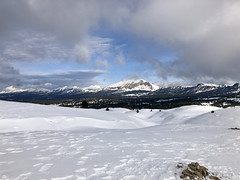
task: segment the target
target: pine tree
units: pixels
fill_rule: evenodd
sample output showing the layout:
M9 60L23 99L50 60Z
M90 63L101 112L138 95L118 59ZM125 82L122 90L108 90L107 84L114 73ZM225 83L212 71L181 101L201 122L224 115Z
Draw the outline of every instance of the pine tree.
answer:
M83 102L82 100L82 108L88 108L88 103L85 99Z

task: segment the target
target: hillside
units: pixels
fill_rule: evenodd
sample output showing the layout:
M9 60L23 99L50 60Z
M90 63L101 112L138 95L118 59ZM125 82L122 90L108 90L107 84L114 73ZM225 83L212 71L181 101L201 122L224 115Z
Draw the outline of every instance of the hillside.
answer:
M217 176L224 180L236 180L240 178L239 168L240 152L240 131L228 129L240 126L240 107L222 109L209 106L187 106L163 111L144 109L138 113L134 110L130 110L119 108L110 108L110 112L103 109L79 109L0 101L0 158L0 179L48 179L57 180L104 179L140 179L161 180L180 179L180 170L175 167L179 162L183 163L198 162L206 167Z
M128 108L152 108L157 109L178 107L184 105L194 105L209 104L220 107L226 107L240 105L240 86L238 82L232 85L225 85L207 84L201 83L195 86L161 87L141 79L138 80L125 80L108 86L104 88L97 86L93 86L82 88L76 86L70 87L64 87L51 90L43 89L18 89L13 87L9 87L0 92L0 99L5 100L25 102L30 102L46 104L58 104L62 106L75 107L81 106L81 103L84 99L90 101L90 107L95 108L115 107Z

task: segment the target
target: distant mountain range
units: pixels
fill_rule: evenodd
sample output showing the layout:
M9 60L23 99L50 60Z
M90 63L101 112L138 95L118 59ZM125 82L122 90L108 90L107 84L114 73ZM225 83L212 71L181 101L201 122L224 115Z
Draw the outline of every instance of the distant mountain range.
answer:
M4 100L25 101L50 100L79 100L83 99L120 98L158 98L182 98L197 97L201 98L218 97L240 97L240 87L239 83L232 85L225 85L205 84L201 83L196 86L190 87L181 86L173 87L162 88L158 86L144 80L140 79L141 80L128 80L119 82L103 88L99 86L91 86L87 88L71 87L65 87L52 90L43 90L29 89L21 90L13 88L8 88L8 90L0 92L0 99Z

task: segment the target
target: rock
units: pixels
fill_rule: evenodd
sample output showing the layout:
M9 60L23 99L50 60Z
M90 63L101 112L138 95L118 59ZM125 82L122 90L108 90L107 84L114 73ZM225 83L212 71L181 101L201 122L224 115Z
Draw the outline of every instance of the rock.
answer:
M219 180L221 179L215 176L210 176L209 179L212 180Z
M182 163L178 163L177 167L178 169L183 168L183 164Z
M230 128L228 129L235 130L240 130L240 128L234 127L236 128Z
M191 163L187 165L189 167L183 170L181 176L180 174L180 178L185 180L190 179L190 180L195 179L201 180L209 176L209 174L208 169L206 167L202 166L200 166L197 162L195 163ZM218 177L214 176L210 176L210 180L221 180ZM181 164L180 162L177 166L177 168L182 168L183 166L182 162Z
M202 170L202 174L205 178L208 174L207 171L205 168L201 168Z
M182 179L186 178L185 177L185 175L181 174L180 177Z
M193 172L201 179L203 178L203 175L198 171Z
M196 171L197 169L196 165L192 163L187 165L189 166L188 167L193 170Z
M190 169L186 169L181 173L183 174L190 177L193 177L195 175L190 171L188 170Z

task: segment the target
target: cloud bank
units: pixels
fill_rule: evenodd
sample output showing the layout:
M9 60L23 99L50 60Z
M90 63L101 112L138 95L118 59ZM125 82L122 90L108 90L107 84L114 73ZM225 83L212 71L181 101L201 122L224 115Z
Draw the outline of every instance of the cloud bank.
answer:
M145 48L144 53L141 51L137 51L138 56L134 60L139 63L148 63L151 67L158 75L160 79L168 79L172 77L188 82L207 82L222 83L239 81L240 55L240 2L236 0L190 0L152 0L146 1L140 0L124 1L110 0L91 0L87 1L81 0L71 0L67 1L61 0L1 0L0 5L0 88L11 85L18 85L22 82L25 82L24 75L19 73L19 70L14 67L14 62L33 62L57 60L62 61L75 61L82 65L89 63L93 63L92 67L96 69L100 68L111 68L110 61L104 58L111 53L111 50L115 36L125 37L126 43L130 40L138 42L137 46ZM149 49L147 49L146 43L151 43L157 49L162 46L177 55L174 61L166 63L164 58L153 57ZM122 66L128 66L130 58L120 50L111 58L116 61ZM138 47L128 47L134 52ZM97 58L92 62L93 57Z
M160 66L162 64L158 63L159 71L188 80L193 81L205 80L206 81L222 81L227 80L239 81L240 53L239 48L240 50L240 24L238 23L240 19L240 2L233 0L227 1L221 0L205 1L207 0L199 1L195 0L191 1L183 0L179 1L173 0L154 0L145 3L132 17L131 22L133 32L137 32L138 36L146 38L150 38L154 41L169 48L178 53L178 59L168 67Z

